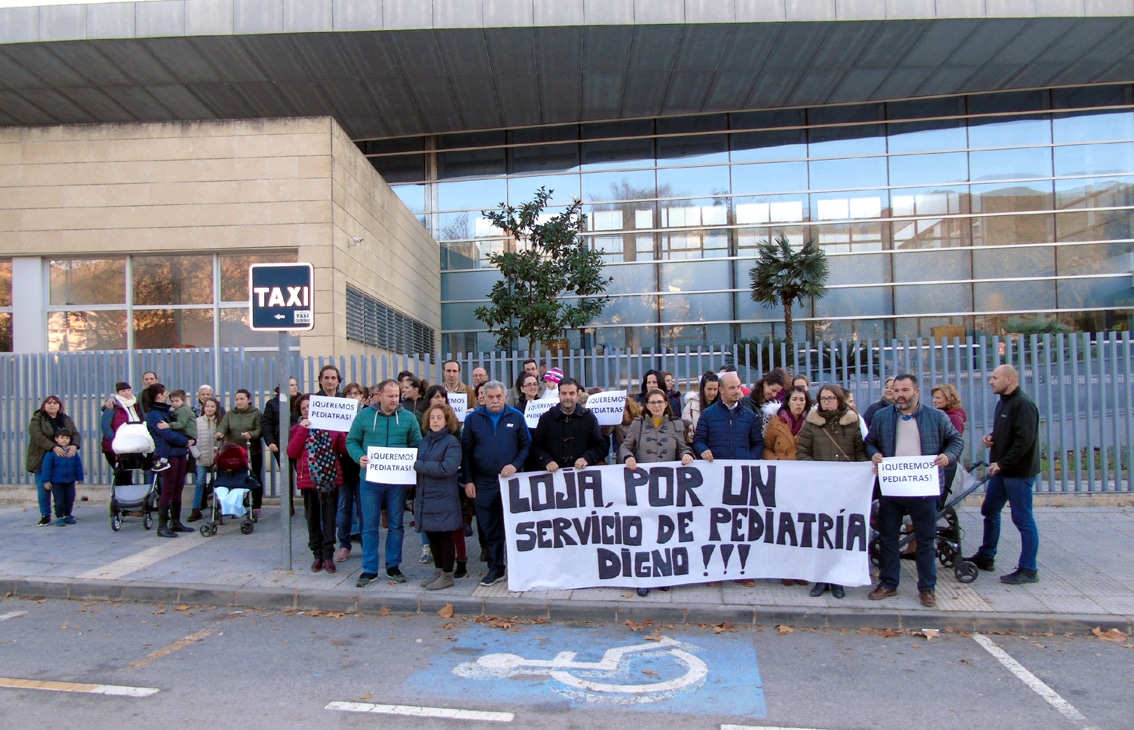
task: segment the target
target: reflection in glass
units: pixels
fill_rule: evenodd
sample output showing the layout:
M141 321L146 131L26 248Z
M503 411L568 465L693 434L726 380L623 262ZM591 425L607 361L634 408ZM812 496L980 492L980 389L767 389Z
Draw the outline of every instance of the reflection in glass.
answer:
M894 186L929 186L953 183L963 183L969 181L968 156L965 152L895 156L889 157L890 177L890 184Z
M805 161L738 165L732 166L732 191L734 195L745 195L767 193L777 193L798 191L805 193L808 189L808 167Z
M967 250L929 250L896 252L893 257L894 282L925 282L962 281L970 279L972 273L971 252Z
M498 269L493 268L481 269L482 270L443 273L441 277L441 298L446 301L465 300L481 300L486 299L492 287L501 277ZM475 304L468 307L474 308Z
M478 304L470 303L461 303L459 304L451 304L442 308L442 320L441 325L443 330L469 330L484 329L484 324L475 317L475 308ZM485 298L489 291L485 290L480 296Z
M511 131L510 138L511 143L525 145L510 148L508 152L510 173L536 172L541 173L575 170L579 167L580 152L577 140L578 128L572 125L568 127L533 128ZM572 141L568 143L554 143L559 137L572 137Z
M1051 143L1051 121L1047 115L1014 118L974 119L969 121L969 143L971 148L1009 147L1027 145L1047 145Z
M723 230L706 230L702 229L677 233L663 232L660 237L662 259L679 260L718 257L724 257L728 255L728 232Z
M663 191L657 188L655 170L637 170L632 171L584 174L582 178L583 199L588 202L635 200L644 200L653 199L660 195L668 197L672 192L667 189Z
M890 281L890 256L883 254L839 254L829 256L830 274L827 282L828 286L857 285Z
M7 313L0 313L0 352L11 352L13 348L13 340L11 314Z
M684 292L729 289L730 285L730 274L731 266L728 261L711 260L698 262L664 263L659 266L659 292Z
M817 225L812 228L812 234L823 249L829 255L850 252L882 251L889 248L888 234L890 227L888 222L846 222Z
M219 256L221 285L221 302L242 302L246 304L249 298L248 281L248 271L250 266L255 263L295 263L297 259L297 251L285 253L268 253L225 255Z
M1122 276L1126 284L1130 283L1130 269L1131 255L1134 251L1134 244L1127 242L1083 245L1062 246L1057 249L1057 267L1061 276L1082 276L1102 274L1112 274ZM1060 307L1065 306L1061 300Z
M774 241L782 235L786 237L791 245L795 247L801 247L806 240L804 226L772 226L758 228L740 229L737 233L737 240L738 256L753 256L757 247L765 241Z
M66 259L49 261L50 287L49 304L54 305L96 305L125 303L125 274L126 262L124 258L109 259ZM247 299L247 271L245 271L244 298Z
M787 223L797 223L805 221L808 215L809 205L806 194L777 196L764 196L734 199L736 223L744 225L751 225Z
M539 188L544 187L553 194L548 205L568 205L574 200L580 197L580 179L578 174L531 176L507 178L509 204L517 207L533 199Z
M652 166L654 162L654 138L621 139L586 142L581 145L582 149L583 170L622 169L622 168Z
M691 322L731 320L732 316L730 302L731 296L727 293L715 293L711 294L678 294L664 295L660 297L660 322Z
M810 163L810 185L812 190L834 190L885 187L888 181L887 170L887 159L883 157L826 160L815 160Z
M809 157L845 157L863 155L886 154L885 128L882 124L864 122L881 121L884 117L884 107L880 104L870 105L822 107L807 109L808 123L815 125L839 124L848 126L819 126L808 129Z
M1050 148L1020 148L1003 150L976 151L970 152L970 162L971 178L973 182L981 182L999 180L1012 180L1050 177L1052 173L1052 154Z
M479 242L473 241L441 241L441 271L473 269L478 268L486 264L487 260L486 250L493 248L502 248L502 243L494 247L489 246L490 242L484 241Z
M658 166L667 166L720 163L728 163L728 136L724 134L700 134L698 135L667 137L659 137L657 141ZM664 133L661 128L665 120L659 120L659 135ZM711 116L703 119L716 119Z
M387 183L412 182L417 182L426 180L425 155L418 152L418 154L394 155L378 157L371 157L370 160L375 168Z
M12 305L12 264L11 260L0 260L0 307L7 307Z
M473 210L478 211L496 208L507 200L507 187L505 177L487 180L443 182L437 184L439 209L445 211Z
M633 294L637 292L657 292L657 268L653 263L648 264L628 264L609 267L603 272L613 277L613 281L609 285L606 293L612 295Z
M133 300L135 305L166 305L209 304L213 303L213 257L209 255L184 255L180 256L135 256L133 262ZM156 347L168 347L173 345L162 345ZM212 335L210 324L209 340Z
M968 187L953 188L896 190L892 192L893 237L895 249L912 248L938 248L970 245L970 219L961 216L969 212Z
M1054 216L1050 214L1039 214L1025 215L1021 214L983 217L974 217L971 222L972 228L973 246L1023 245L1054 241Z
M71 310L65 311L49 312L47 320L48 351L115 350L127 348L126 310L92 311Z
M807 157L806 130L801 128L752 132L736 132L731 135L731 162L741 162L772 161L779 160L802 160Z
M1060 176L1085 175L1122 175L1134 172L1134 142L1123 143L1086 145L1073 145L1054 148L1055 162L1055 175Z
M1053 202L1053 185L1047 181L1011 184L973 185L971 189L972 213L1001 213L1039 211L1046 211L1051 209Z
M890 124L888 128L888 144L890 153L926 152L942 150L965 150L967 145L967 135L964 119L946 120L939 120Z
M895 311L900 314L924 314L969 312L972 308L972 296L971 285L967 283L958 283L954 284L921 284L909 286L894 286Z
M1128 208L1124 210L1089 210L1055 214L1056 240L1062 242L1119 240L1134 238L1134 209ZM1060 274L1064 273L1061 267Z
M442 180L450 180L455 178L503 175L506 171L505 147L500 146L487 148L443 151L437 153L437 177Z
M133 317L134 321L134 347L138 349L181 348L209 348L213 346L213 309L135 309Z
M992 278L1051 277L1055 275L1055 248L1051 246L1040 246L1020 246L1007 249L973 249L973 270L982 278ZM1045 307L1054 306L1050 302ZM982 306L978 303L978 312Z
M1131 293L1130 276L1126 275L1116 277L1081 279L1063 279L1058 282L1059 309L1071 311L1090 308L1129 309L1134 303L1134 298ZM1129 311L1125 314L1129 318Z
M220 308L219 337L218 347L274 347L278 345L278 332L252 331L249 326L248 319L248 307Z
M692 325L688 324L659 327L660 346L673 350L695 349L699 347L719 347L732 344L729 324ZM681 373L675 373L678 379L678 389L683 392L696 391L700 373L690 372L687 378Z
M391 188L395 194L399 197L411 212L416 213L422 213L425 209L425 185L401 184L403 185L392 185Z
M814 316L818 318L840 318L851 317L856 318L893 315L891 286L877 286L829 289L827 295L815 302Z
M658 297L654 294L641 293L628 296L614 296L597 321L598 325L652 325L658 322Z
M1113 140L1127 140L1134 139L1134 110L1108 112L1086 112L1054 115L1054 141L1058 143L1091 142Z
M727 196L729 192L729 170L727 166L672 169L659 169L657 174L659 197Z
M1054 280L1031 280L990 283L973 283L975 308L979 312L995 313L1000 312L1036 312L1056 308L1056 289Z

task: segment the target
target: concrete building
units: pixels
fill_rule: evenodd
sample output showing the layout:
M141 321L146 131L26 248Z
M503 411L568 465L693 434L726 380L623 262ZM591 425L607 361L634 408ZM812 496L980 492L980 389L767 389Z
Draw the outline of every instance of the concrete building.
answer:
M72 308L121 310L127 339L99 346L141 346L137 310L212 308L214 344L227 344L225 322L236 304L224 294L226 256L293 255L321 266L319 289L332 317L303 344L338 353L374 346L351 325L355 301L447 352L491 348L492 339L472 314L496 277L486 255L509 244L479 211L526 200L540 185L555 189L556 202L582 197L589 217L587 235L606 255L615 300L589 331L566 333L572 345L674 347L782 335L781 313L751 303L747 282L756 243L774 236L818 240L832 260L831 293L796 315L799 337L946 336L1063 326L1082 330L1129 329L1134 302L1134 0L181 0L0 8L0 125L0 283L0 323L18 350L88 346ZM170 158L147 157L164 137L207 189L244 164L249 198L237 198L255 225L206 196L175 234L158 236L143 208L164 204L144 188ZM143 303L127 284L156 252L168 257L212 252L213 301ZM135 191L110 200L60 180L96 180L65 168L87 158L66 159L41 183L22 160L27 148L49 158L53 140L69 140ZM55 283L81 259L122 256L123 303L54 299ZM231 157L227 169L192 162L214 136ZM367 157L386 182L366 179L348 142ZM328 164L310 181L295 158L309 155ZM88 219L114 226L101 235L92 227L50 233ZM130 210L89 214L84 208L101 200ZM339 164L353 171L340 187Z

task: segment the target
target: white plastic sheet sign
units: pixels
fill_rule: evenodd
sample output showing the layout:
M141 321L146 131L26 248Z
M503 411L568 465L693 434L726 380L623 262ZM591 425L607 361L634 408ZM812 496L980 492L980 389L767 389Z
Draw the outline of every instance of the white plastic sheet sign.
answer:
M353 399L312 395L309 400L309 413L310 429L316 429L343 432L349 432L359 406L358 400Z
M526 423L530 429L535 429L538 425L539 420L542 415L552 407L559 403L558 394L538 400L527 402L524 414Z
M417 448L412 448L369 447L367 451L368 464L366 470L366 481L374 483L405 485L411 485L416 483L416 473L414 469L414 464L417 458Z
M594 414L600 426L609 426L621 424L625 407L626 390L619 391L609 391L597 393L589 396L586 402L586 408Z
M468 407L468 395L465 393L459 393L449 392L447 396L447 400L450 406L453 410L458 422L463 423L467 415Z
M934 463L938 455L929 456L901 457L884 458L878 466L879 487L882 495L889 497L936 497L940 495L939 472L938 468Z

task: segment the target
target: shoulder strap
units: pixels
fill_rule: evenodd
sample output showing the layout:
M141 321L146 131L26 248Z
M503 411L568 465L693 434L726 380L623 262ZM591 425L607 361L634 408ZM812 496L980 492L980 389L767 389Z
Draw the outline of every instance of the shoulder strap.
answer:
M840 453L847 461L851 461L850 458L833 437L827 429L823 428L822 427L821 431L825 434Z

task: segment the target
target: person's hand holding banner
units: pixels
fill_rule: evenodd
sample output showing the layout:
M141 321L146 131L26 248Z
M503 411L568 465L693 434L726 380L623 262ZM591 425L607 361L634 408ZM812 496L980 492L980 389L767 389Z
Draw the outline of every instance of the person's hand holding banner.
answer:
M417 448L403 448L369 447L367 451L367 459L365 480L369 482L378 483L404 485L411 485L416 483L416 473L414 469L414 464L417 459Z
M309 399L309 412L310 428L314 429L345 432L349 431L355 417L359 404L357 400L350 398L343 398L312 395Z

